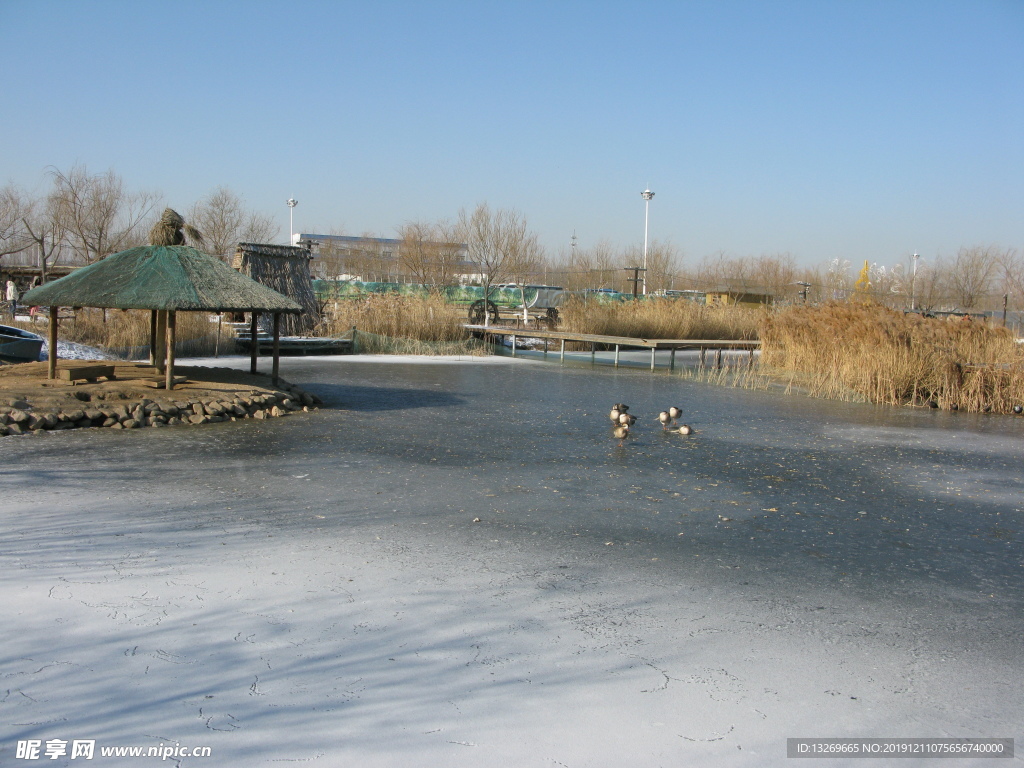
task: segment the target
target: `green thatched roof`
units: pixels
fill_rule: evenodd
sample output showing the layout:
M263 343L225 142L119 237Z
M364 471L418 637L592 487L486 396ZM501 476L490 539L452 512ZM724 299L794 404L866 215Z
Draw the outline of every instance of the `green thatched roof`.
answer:
M219 260L186 246L141 246L117 253L89 266L79 269L65 277L29 291L22 296L20 303L37 306L67 306L184 311L251 311L297 313L303 310L298 303L234 270Z

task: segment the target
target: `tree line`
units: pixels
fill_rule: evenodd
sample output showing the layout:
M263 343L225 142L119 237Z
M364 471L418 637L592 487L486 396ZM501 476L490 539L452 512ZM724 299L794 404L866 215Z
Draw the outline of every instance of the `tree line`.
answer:
M816 302L861 297L892 307L927 310L992 310L1003 306L1020 307L1024 293L1024 258L1016 249L991 246L962 246L955 255L916 259L910 256L887 265L867 260L863 265L836 258L814 267L800 267L788 252L739 257L718 251L691 264L670 241L649 242L642 287L649 293L675 290L765 292L780 300ZM359 248L340 251L329 242L320 248L317 269L322 277L344 276L412 282L441 286L467 279L485 285L507 282L559 285L570 290L605 288L632 293L635 270L645 262L641 246L618 247L603 239L587 249L573 245L554 254L546 252L520 212L481 204L462 210L452 219L408 221L396 228L397 247L371 244L370 234ZM159 193L129 190L114 170L92 175L83 164L64 171L52 167L48 172L49 189L35 196L10 183L0 190L0 266L16 263L39 266L44 282L52 266L91 264L112 253L142 244L164 205ZM271 217L248 209L239 195L222 185L183 211L186 220L203 234L205 251L229 261L238 242L273 242L281 232Z
M161 195L148 191L129 190L121 177L112 170L94 175L83 165L76 165L66 171L54 168L47 172L49 187L44 193L35 195L11 183L0 189L0 265L24 264L39 267L43 283L54 266L78 266L92 264L111 254L146 243L147 234L162 212L164 205ZM269 242L278 236L279 228L270 217L247 209L240 196L225 187L219 187L189 207L185 215L186 220L203 234L205 251L226 260L231 258L238 242Z
M776 301L815 302L864 298L895 308L927 311L1000 309L1005 299L1011 309L1024 305L1024 259L1016 249L991 246L961 247L954 256L915 259L911 256L890 265L869 261L859 264L837 258L818 266L800 267L790 253L737 257L720 251L689 265L671 242L656 240L648 244L645 276L647 293L688 290L770 294ZM472 210L462 209L455 220L408 222L397 229L397 246L372 243L373 233L364 233L361 248L340 253L327 243L321 250L320 276L357 277L368 280L403 281L442 286L456 282L469 268L476 282L484 284L503 282L556 285L575 291L601 287L632 293L634 269L645 263L641 246L618 248L604 239L590 248L571 247L553 255L544 251L522 215L515 211L493 210L484 202Z

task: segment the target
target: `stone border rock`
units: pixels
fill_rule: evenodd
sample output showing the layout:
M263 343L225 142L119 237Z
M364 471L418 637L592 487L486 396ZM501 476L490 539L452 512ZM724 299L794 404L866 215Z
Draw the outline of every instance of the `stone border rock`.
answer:
M96 427L118 429L188 425L252 419L262 420L284 416L296 411L311 412L323 404L317 397L290 385L283 385L281 389L264 392L252 392L248 395L232 394L183 397L169 397L143 398L137 401L102 401L76 410L36 411L26 400L12 400L0 408L0 436L29 434L34 432Z

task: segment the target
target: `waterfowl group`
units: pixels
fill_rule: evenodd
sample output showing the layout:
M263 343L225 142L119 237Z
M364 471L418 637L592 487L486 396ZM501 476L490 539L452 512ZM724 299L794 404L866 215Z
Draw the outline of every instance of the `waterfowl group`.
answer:
M628 412L629 406L622 403L615 403L608 414L613 424L613 436L620 440L620 444L628 436L630 427L636 423L637 418ZM677 427L675 425L682 412L679 407L672 406L658 414L657 419L661 424L664 430L688 436L694 432L693 428L689 425L683 424Z

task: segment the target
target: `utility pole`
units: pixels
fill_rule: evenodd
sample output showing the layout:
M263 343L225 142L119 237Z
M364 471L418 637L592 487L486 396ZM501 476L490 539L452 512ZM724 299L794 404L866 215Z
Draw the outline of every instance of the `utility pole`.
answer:
M649 204L655 195L648 187L641 195L645 203L645 227L644 238L643 261L643 271L646 273L647 264L648 236L649 208ZM646 274L643 279L643 292L646 296ZM635 289L633 294L636 295Z
M639 293L639 284L646 279L639 276L639 273L647 271L644 267L636 266L623 268L628 272L633 271L633 278L627 278L627 282L631 282L633 285L632 294L634 298L637 298Z
M911 294L911 312L915 311L916 307L915 298L916 278L919 254L915 252L912 257L913 261L913 270Z
M286 203L290 210L289 216L290 220L290 235L288 245L293 245L294 235L293 212L298 203L297 199L289 198Z

